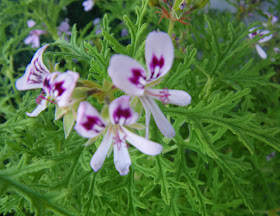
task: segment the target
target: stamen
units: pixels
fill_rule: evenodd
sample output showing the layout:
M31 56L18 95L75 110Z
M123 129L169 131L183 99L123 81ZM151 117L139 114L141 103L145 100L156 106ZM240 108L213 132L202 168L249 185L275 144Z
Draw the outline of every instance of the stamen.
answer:
M36 99L36 103L39 104L40 104L42 100L47 100L49 102L57 105L57 103L56 102L45 97L43 94L44 91L42 91L38 97Z
M125 142L126 134L123 134L125 135L121 138L120 138L118 129L115 133L115 135L113 139L113 144L116 145L117 145L117 149L120 150L121 148L122 143Z
M156 94L152 92L147 90L146 93L153 96L158 97L159 99L164 105L169 103L169 96L171 95L168 90L168 88L164 87L166 88L163 88L160 92L159 90L159 94Z
M170 95L168 91L168 88L165 87L161 92L160 90L160 94L162 94L160 98L163 104L168 104L169 102L169 97Z

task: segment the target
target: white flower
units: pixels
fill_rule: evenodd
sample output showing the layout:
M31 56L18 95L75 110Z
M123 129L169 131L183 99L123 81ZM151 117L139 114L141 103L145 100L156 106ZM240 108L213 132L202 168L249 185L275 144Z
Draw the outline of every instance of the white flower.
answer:
M267 36L266 36L259 40L257 44L255 46L258 53L261 58L265 59L267 58L267 54L266 53L261 47L259 44L262 43L269 41L274 36L271 34ZM261 36L266 35L270 33L271 32L267 30L261 31L258 30L254 32L254 29L256 28L252 28L251 30L250 28L249 38L252 39L256 36L257 36L257 35L261 37Z
M84 11L88 12L89 11L93 8L94 4L94 0L87 0L83 2Z
M39 95L36 101L38 104L37 108L31 113L27 113L28 116L32 117L39 116L40 112L46 109L48 102L56 103L60 107L67 107L73 103L71 96L74 89L77 81L79 77L78 73L70 71L66 71L65 73L55 72L51 73L45 65L42 58L44 50L49 46L45 45L38 50L35 54L30 63L27 67L23 76L16 81L16 87L18 91L27 90L41 88L43 89L43 93L45 93L45 97L43 94Z
M168 34L161 32L151 32L147 37L145 47L145 56L148 73L140 63L128 56L117 54L112 56L108 70L109 75L112 80L114 85L128 94L139 97L142 103L146 113L146 137L148 137L150 117L151 113L159 129L166 137L171 137L175 136L175 131L170 123L161 111L156 103L153 99L159 100L166 104L171 104L183 106L190 104L191 100L191 96L187 92L180 90L170 90L166 88L162 89L152 89L153 86L161 82L163 76L166 75L172 66L174 57L174 50L172 42Z
M106 122L94 107L86 101L80 103L77 113L77 122L74 128L78 133L80 135L86 138L94 138L104 132L105 135L101 143L91 160L90 165L96 173L100 169L104 162L107 154L109 151L113 142L114 158L115 167L121 175L126 175L129 171L129 167L131 163L130 157L128 151L127 140L132 145L145 154L150 155L156 155L160 153L163 147L159 144L139 136L133 133L126 128L135 123L138 118L138 114L130 108L129 102L130 96L125 95L114 100L109 106L109 118Z
M47 32L43 30L38 29L34 29L36 30L33 30L29 32L29 36L25 38L24 43L28 45L28 44L32 44L31 48L36 48L40 47L40 40L39 36L43 34L46 34ZM27 23L28 27L30 28L34 27L36 23L35 22L34 20L28 20Z

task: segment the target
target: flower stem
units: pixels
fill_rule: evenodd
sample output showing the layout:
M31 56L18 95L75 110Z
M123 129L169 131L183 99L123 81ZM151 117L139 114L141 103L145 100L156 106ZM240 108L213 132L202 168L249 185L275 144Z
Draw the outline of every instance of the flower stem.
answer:
M174 28L174 21L170 19L169 20L168 34L171 38L172 37L172 33Z

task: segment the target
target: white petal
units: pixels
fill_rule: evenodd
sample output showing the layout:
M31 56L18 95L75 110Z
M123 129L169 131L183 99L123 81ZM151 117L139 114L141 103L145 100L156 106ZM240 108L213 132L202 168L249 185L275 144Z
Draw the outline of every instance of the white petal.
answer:
M42 88L43 86L43 82L44 78L49 72L49 71L43 62L42 56L44 51L49 45L44 45L46 46L41 47L35 54L31 62L27 67L23 76L16 81L16 86L17 90L27 90L31 89Z
M130 96L126 95L124 95L114 100L109 106L109 113L110 119L113 124L128 125L136 123L137 119L138 119L138 115L130 106L129 99L130 101Z
M140 98L139 96L139 100L140 99L145 110L146 119L145 120L146 128L146 132L145 136L147 140L149 137L149 126L151 114L147 100L144 99L143 101L141 96Z
M145 55L146 63L149 73L149 77L146 79L150 82L151 82L165 75L171 68L173 63L174 55L174 49L172 41L168 34L164 32L154 32L156 31L149 33L146 40L145 49Z
M135 134L131 132L127 129L124 127L122 127L122 129L126 135L125 139L132 145L135 147L143 153L149 155L158 155L162 150L162 145L161 145L158 143L154 142L142 137Z
M71 101L70 102L72 94L72 93L76 85L77 81L79 77L79 73L70 71L69 70L57 76L52 84L52 90L53 96L56 100L59 107L65 107L69 105Z
M166 88L164 89L147 89L145 93L149 95L152 98L156 99L160 101L164 104L172 104L181 106L185 106L191 103L191 97L187 92L180 90L170 90Z
M97 150L94 154L92 158L91 159L90 164L93 170L96 172L101 168L105 160L107 154L111 146L113 137L113 134L108 130L105 135L100 145Z
M40 40L38 35L34 35L33 37L32 46L30 47L35 48L41 47L40 46Z
M36 108L32 113L25 113L30 117L35 117L39 115L42 111L46 109L47 105L47 100L44 99L42 100L41 101Z
M268 27L268 24L263 22L262 24L265 28Z
M143 95L144 91L144 88L146 84L146 72L142 65L135 60L128 56L123 55L119 54L116 54L111 57L110 62L108 69L108 73L111 78L114 85L128 94L138 96Z
M256 44L256 49L258 53L261 58L266 59L267 57L267 55L263 49L262 49L260 45Z
M89 11L93 8L94 4L93 0L87 0L82 3L82 4L84 8L84 11Z
M274 24L278 21L279 18L276 16L272 16L271 23Z
M24 41L25 44L27 45L32 43L34 35L30 35L26 37Z
M268 41L272 39L273 35L271 34L269 35L264 37L257 42L262 43L263 43ZM270 33L270 31L266 30L265 30L261 32L260 31L259 36L266 35Z
M30 28L34 27L36 23L35 22L34 20L28 20L27 23L28 27Z
M175 136L175 131L172 125L171 124L164 115L156 103L152 98L146 97L142 97L142 99L148 107L148 108L152 113L154 119L158 128L165 137L170 138Z
M35 34L39 36L39 35L46 34L47 34L47 32L43 30L37 29L33 31L35 32ZM39 38L39 37L38 36L38 38Z
M114 160L115 166L118 171L121 174L119 175L124 175L128 174L130 165L131 165L131 160L128 152L127 145L125 141L126 140L122 140L122 142L118 145L114 144L113 146L114 150Z
M76 124L74 128L77 132L77 133L83 137L88 138L92 138L98 135L106 126L106 124L96 109L89 103L85 101L84 101L79 104L79 106L77 112L77 117Z

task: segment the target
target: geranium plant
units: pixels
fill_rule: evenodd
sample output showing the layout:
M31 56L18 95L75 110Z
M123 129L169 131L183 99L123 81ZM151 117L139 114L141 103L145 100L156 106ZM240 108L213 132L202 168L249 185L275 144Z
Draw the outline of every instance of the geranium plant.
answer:
M280 211L280 176L279 169L280 133L280 109L279 25L277 15L280 9L276 2L230 2L228 12L219 7L214 0L119 0L115 1L39 0L28 0L16 1L2 0L0 4L0 69L1 73L0 98L0 215L61 215L66 216L115 215L200 215L204 216L221 215L239 216L258 215L278 215Z

